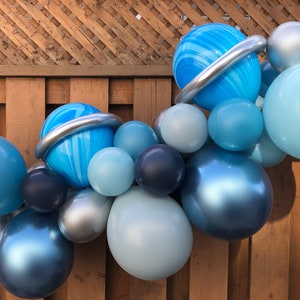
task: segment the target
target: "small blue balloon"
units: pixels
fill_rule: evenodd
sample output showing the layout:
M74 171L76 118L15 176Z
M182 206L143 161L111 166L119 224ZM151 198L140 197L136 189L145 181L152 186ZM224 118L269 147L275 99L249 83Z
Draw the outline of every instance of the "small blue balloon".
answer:
M134 179L134 161L128 153L122 149L115 147L108 147L97 152L92 158L89 164L88 169L88 177L90 184L94 190L101 194L105 196L116 196L121 194L131 187Z
M265 95L269 87L274 80L280 73L280 72L275 69L274 68L270 63L268 60L261 64L261 85L259 94L263 97L265 97Z
M247 100L241 99L232 99L223 102L214 107L208 119L208 132L213 141L219 146L225 149L233 151L239 151L244 150L254 145L262 135L264 127L263 117L259 108L253 103Z
M59 230L57 222L57 216L53 214L41 214L29 209L25 209L13 218L3 230L0 242L0 283L11 293L18 297L26 298L44 298L51 294L62 285L69 275L73 266L74 254L73 244L65 238Z
M119 127L115 133L114 138L114 146L122 149L129 153L134 160L147 148L159 142L155 132L149 125L141 121L132 120L134 121L129 121L123 124Z
M0 173L2 177L0 181L0 216L13 212L21 206L23 202L20 189L22 181L25 176L27 172L26 165L23 157L19 151L11 142L4 138L0 136Z
M273 200L273 192L271 183L268 176L263 167L242 153L229 151L223 149L216 146L209 146L201 149L192 156L187 163L185 179L181 187L181 200L185 211L190 220L198 229L207 234L216 238L227 240L239 240L250 236L257 232L267 221L271 212Z
M226 24L214 23L208 23L194 28L186 35L180 41L175 51L173 61L173 73L177 84L181 90L203 70L233 47L246 38L244 34L236 28ZM201 107L210 110L217 104L225 100L237 97L247 99L254 102L258 95L261 82L261 75L260 64L257 55L253 53L240 61L226 71L200 91L193 101Z
M114 133L112 128L106 126L92 129L86 129L65 138L53 146L49 151L45 159L48 166L63 176L69 185L76 188L84 188L89 186L87 171L89 161L96 152L106 147L112 146ZM41 138L58 126L63 124L68 121L84 116L100 112L98 109L90 105L82 103L70 103L62 106L53 111L47 118L45 121L41 131Z

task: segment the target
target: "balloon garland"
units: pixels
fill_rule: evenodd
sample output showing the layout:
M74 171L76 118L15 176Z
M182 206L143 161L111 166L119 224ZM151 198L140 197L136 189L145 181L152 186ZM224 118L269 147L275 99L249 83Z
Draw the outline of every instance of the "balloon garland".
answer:
M161 112L157 117L153 127L140 121L123 122L117 115L101 113L97 108L83 103L66 104L53 111L46 119L41 130L41 140L36 148L36 156L44 162L27 170L23 157L14 145L0 136L0 173L5 175L0 184L0 283L10 292L17 296L27 298L43 298L56 291L67 278L72 268L74 256L73 244L92 241L106 230L109 249L117 263L132 276L147 280L155 280L171 276L183 267L190 255L193 242L192 225L212 237L229 241L246 238L256 233L267 222L272 209L273 195L272 186L264 167L278 165L287 154L300 159L300 148L298 128L300 109L300 58L299 54L300 22L288 22L276 27L267 41L261 36L246 37L234 27L217 23L206 24L193 28L179 43L174 54L173 67L174 77L181 90L176 99L177 104ZM269 60L260 64L257 54L266 48ZM176 201L171 195L178 191L180 201ZM204 114L202 108L211 112L207 118Z

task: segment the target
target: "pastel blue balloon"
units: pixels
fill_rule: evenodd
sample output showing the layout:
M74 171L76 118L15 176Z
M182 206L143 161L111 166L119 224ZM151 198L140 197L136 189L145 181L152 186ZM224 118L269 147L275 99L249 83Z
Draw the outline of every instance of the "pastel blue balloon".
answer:
M282 161L283 161L287 154L280 149L279 149L270 138L267 132L264 130L263 134L259 140L254 146L249 148L245 152L249 157L264 167L269 167L274 166L278 164Z
M123 193L130 188L133 182L134 178L134 161L128 153L122 149L115 147L108 147L97 152L92 158L89 164L88 169L88 177L90 184L94 190L101 194L105 196L115 196L119 195Z
M213 141L219 146L227 150L236 151L244 150L254 145L259 139L263 133L264 125L262 113L256 105L248 100L240 99L232 99L223 102L214 107L208 119L208 132Z
M26 165L23 157L19 151L11 142L4 138L0 136L0 173L2 177L0 181L0 216L13 212L21 206L23 202L23 199L21 195L21 191L20 187L23 179L27 173Z
M259 94L263 97L265 97L266 92L270 85L274 80L280 73L280 72L275 69L270 63L268 60L261 64L261 85Z
M185 211L190 220L196 228L209 235L219 239L230 240L238 240L251 236L264 226L270 215L272 209L273 199L273 192L271 183L269 178L263 167L245 155L239 152L234 152L225 150L216 146L210 146L201 149L190 157L187 163L186 176L181 188L181 200Z
M112 146L114 133L112 129L106 126L102 127L90 129L86 129L67 137L53 146L49 151L45 159L48 166L63 176L69 185L76 188L84 188L89 186L89 182L87 174L87 170L90 160L96 152L106 147ZM79 117L101 112L98 109L90 105L81 103L71 103L59 107L50 114L45 121L41 131L41 138L58 126L63 124L68 121L72 120Z
M236 28L226 24L214 23L209 23L194 28L186 35L180 41L175 51L173 59L173 73L177 84L181 90L203 70L237 44L247 37ZM261 81L261 75L260 64L257 55L253 53L240 61L230 68L199 92L193 101L201 107L210 110L217 104L225 100L237 97L247 99L253 102L255 101L259 92Z
M133 120L134 121L129 121L123 124L119 127L115 133L114 138L114 146L122 149L129 153L134 160L146 149L151 146L159 142L155 132L149 125L141 121Z
M300 64L298 64L285 70L277 76L270 86L265 96L263 107L263 114L266 130L273 142L284 152L296 158L300 158L300 100L299 96L300 94Z

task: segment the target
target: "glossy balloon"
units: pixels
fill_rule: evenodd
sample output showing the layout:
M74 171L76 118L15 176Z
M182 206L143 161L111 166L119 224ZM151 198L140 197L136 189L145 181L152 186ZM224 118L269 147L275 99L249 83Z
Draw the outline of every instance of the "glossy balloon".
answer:
M88 178L91 186L99 193L106 196L115 196L119 195L129 189L132 184L134 180L134 162L130 155L125 151L119 148L115 147L108 147L97 152L92 158L89 164L88 169Z
M11 219L12 218L12 214L8 214L0 216L0 238L1 240L1 236L2 232Z
M100 127L98 128L86 129L67 137L53 146L47 154L45 159L50 168L62 175L70 186L77 188L89 187L89 183L87 173L88 164L93 155L98 151L113 144L113 129L108 127ZM76 118L100 112L98 109L90 105L81 103L70 103L61 106L52 112L45 121L41 131L41 138L58 126Z
M300 64L289 68L284 71L273 81L266 94L263 106L263 114L266 130L268 134L277 147L293 157L300 158L300 144L299 142L300 138L299 121L300 103L299 99L300 91Z
M245 154L246 154L252 159L263 166L264 167L269 167L274 166L278 164L282 161L283 161L287 154L280 149L279 149L270 138L266 131L264 130L263 134L259 140L254 146L249 148L250 149L245 150Z
M290 67L300 63L300 22L296 21L290 21L281 24L274 29L271 33L268 39L266 51L267 51L268 58L273 67L278 71L281 72Z
M49 295L62 285L70 273L73 264L74 256L73 244L62 235L58 228L56 215L52 214L42 214L26 208L11 220L4 230L0 242L0 283L11 293L18 297L26 298L43 298Z
M208 132L213 141L219 146L225 149L233 151L239 151L244 150L254 145L259 139L263 133L264 125L262 113L255 104L247 100L235 98L235 99L227 100L215 106L208 118Z
M261 64L261 85L259 94L263 97L265 97L265 95L269 87L274 80L280 73L272 66L268 60Z
M78 191L70 191L66 201L62 208L59 211L58 222L60 230L65 237L73 242L80 243L88 242L96 238L103 233L106 228L107 221L112 203L112 198L104 196L90 188L89 188Z
M162 195L166 195L176 190L180 185L183 179L185 171L185 164L180 154L170 146L162 144L158 144L148 148L136 159L134 167L134 174L137 184L147 191L151 193Z
M181 198L184 209L192 223L200 230L205 233L216 238L227 240L239 240L250 236L257 232L268 220L272 208L273 198L272 186L268 177L262 166L253 161L244 154L225 150L215 146L210 146L200 150L188 160L185 179L181 187Z
M176 48L173 59L173 73L177 84L181 90L203 70L234 46L246 38L244 34L236 28L226 24L214 23L209 23L194 28L182 38ZM257 97L259 91L261 78L260 64L256 54L253 53L240 61L230 68L208 85L194 98L194 102L201 107L210 110L218 103L231 98L240 97L254 102Z
M178 104L167 109L161 112L155 120L154 129L159 137L161 142L170 146L182 153L191 153L200 149L206 141L208 135L207 128L207 120L203 112L195 106L188 104Z
M21 189L22 196L27 207L29 207L41 213L45 213L53 211L61 206L65 201L66 196L68 187L65 180L56 172L47 168L40 167L32 170L27 173L22 182Z
M27 172L25 162L22 155L19 151L11 142L4 138L0 136L0 173L2 177L0 181L0 216L10 213L17 209L22 205L23 201L20 190L21 183Z
M123 124L119 127L115 133L114 138L114 146L120 148L124 150L135 160L144 150L153 145L159 143L158 138L154 130L147 124L141 121L133 120L134 121L129 121Z
M191 253L193 238L192 229L188 219L180 205L169 196L156 196L146 192L138 186L133 186L125 193L117 197L114 202L109 215L107 227L107 237L110 250L117 263L127 272L133 276L146 280L156 280L168 277L180 270L186 263Z

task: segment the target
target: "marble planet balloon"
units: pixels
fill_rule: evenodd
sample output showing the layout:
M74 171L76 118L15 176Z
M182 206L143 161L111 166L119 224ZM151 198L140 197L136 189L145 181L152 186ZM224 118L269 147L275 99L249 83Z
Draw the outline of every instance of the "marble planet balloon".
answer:
M95 239L105 231L108 217L112 203L112 198L104 196L98 193L91 188L87 188L80 190L73 190L69 191L65 204L59 210L58 222L60 230L64 236L72 242L81 243L88 242Z
M127 272L135 277L146 280L156 280L168 277L180 270L186 263L190 255L192 249L193 239L192 227L182 208L175 200L168 196L156 196L145 191L141 187L133 186L126 192L115 199L110 212L107 225L107 239L110 250L117 263Z
M278 148L290 155L297 158L300 158L300 96L300 64L288 68L279 74L270 86L265 96L263 107L263 114L265 126L267 133Z
M180 153L192 153L200 149L206 141L208 135L207 126L207 120L205 115L200 109L193 105L182 103L163 110L157 117L154 124L154 129L158 136L161 142L166 144L172 147Z
M8 140L0 136L0 173L2 177L0 181L0 216L13 212L21 206L23 202L23 199L21 193L21 184L23 179L26 175L27 171L26 166L24 159L22 155L16 147Z
M69 185L76 188L83 188L89 186L89 183L87 173L88 164L93 155L98 151L113 144L113 137L114 133L112 128L105 126L103 127L84 129L63 139L51 147L44 158L48 166L63 176ZM55 110L47 117L41 130L41 139L60 125L80 117L101 112L98 109L90 105L82 103L70 103L61 106Z
M226 240L238 240L251 236L264 226L270 215L273 201L273 195L272 186L269 178L263 167L245 155L241 153L225 150L216 146L209 146L201 149L192 156L187 163L185 179L181 187L181 198L184 209L192 223L201 231L213 237Z
M300 63L300 22L296 21L290 21L281 24L274 29L271 33L268 39L266 49L269 61L275 69L279 72L281 72L289 67Z
M246 36L236 28L226 24L214 23L208 23L194 28L182 38L176 48L173 59L173 72L177 85L182 89L201 72L229 50L240 42L246 39ZM197 105L210 111L216 104L228 99L239 97L255 102L260 89L261 77L260 64L256 54L252 53L241 60L229 68L200 91L193 100Z
M59 230L57 223L57 216L54 214L42 214L29 209L25 209L13 218L3 230L0 242L0 282L6 290L18 297L28 299L34 299L47 297L60 287L70 274L73 265L74 257L74 249L73 244L64 237Z

